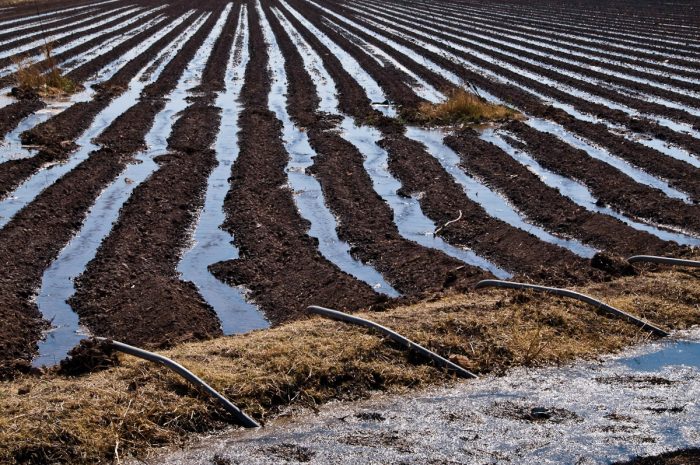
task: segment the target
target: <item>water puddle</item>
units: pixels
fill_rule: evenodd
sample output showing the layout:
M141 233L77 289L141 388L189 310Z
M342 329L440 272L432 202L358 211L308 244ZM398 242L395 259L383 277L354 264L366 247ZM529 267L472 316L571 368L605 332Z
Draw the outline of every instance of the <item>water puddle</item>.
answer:
M387 103L388 101L383 91L379 85L350 54L345 51L294 9L283 0L280 0L280 4L296 18L301 24L318 38L331 52L334 55L339 59L343 67L358 83L364 90L366 94L373 103L374 107L389 117L396 117L396 109L391 105Z
M636 221L606 206L599 206L597 200L591 193L586 186L576 181L557 174L543 167L529 155L515 148L506 142L496 131L489 129L481 133L481 139L494 144L532 172L547 186L557 189L561 194L587 210L592 212L604 214L615 218L635 229L649 233L663 240L676 242L682 245L700 246L700 239L686 234L665 230L653 225Z
M461 163L460 156L443 143L444 133L438 130L432 130L413 127L408 127L406 136L419 142L426 146L430 154L439 161L442 166L463 189L468 198L482 206L489 215L517 228L534 235L543 241L565 248L582 257L589 258L593 257L597 250L572 239L559 238L549 233L540 227L527 222L522 215L516 210L501 196L477 180L466 174L460 167Z
M78 317L66 301L74 294L74 279L82 273L87 265L95 256L100 245L110 232L119 215L119 211L136 187L159 167L152 158L167 153L167 139L178 116L188 105L187 98L191 89L198 85L202 70L216 39L221 32L227 13L232 8L229 4L207 38L185 70L178 82L176 89L168 96L165 108L156 115L153 125L145 137L147 149L136 155L136 162L129 165L100 195L91 208L79 231L44 273L36 302L44 318L52 323L53 327L39 343L39 354L32 362L34 366L53 365L65 357L68 351L84 337L84 331L80 330ZM111 113L112 119L100 118L105 127L136 101L141 91L149 82L140 81L142 71L132 81L129 90L114 102L120 101L113 107L119 109L117 114ZM191 37L198 28L186 31ZM100 148L90 142L91 151ZM159 75L155 74L150 77L150 83ZM86 158L88 151L82 159Z
M286 169L289 184L294 194L294 200L300 215L312 224L307 234L318 239L318 247L322 255L345 272L370 285L378 292L397 298L400 294L372 267L362 263L351 256L349 244L339 239L336 231L337 221L325 203L321 186L314 176L307 174L307 169L311 167L316 154L310 145L307 134L294 125L287 111L286 104L287 78L284 66L284 58L264 14L260 11L263 30L268 47L270 71L273 77L272 87L269 97L269 107L283 124L283 140L290 159Z
M424 215L417 199L413 197L406 198L398 195L401 184L390 172L388 168L388 154L377 144L382 137L380 131L367 126L356 126L351 118L345 117L340 125L341 136L354 145L365 156L364 167L370 176L375 190L391 208L394 214L394 221L403 237L425 247L439 250L468 264L487 270L499 278L504 279L511 278L511 274L485 259L468 250L453 246L434 234L437 225Z
M214 309L221 323L222 330L225 335L235 334L268 327L269 325L255 305L247 301L245 296L246 292L243 287L232 287L216 279L208 270L208 266L219 261L239 259L239 252L233 243L233 237L220 227L225 222L224 201L229 188L229 179L232 165L238 157L238 119L241 108L238 99L244 80L246 66L249 60L246 4L241 9L234 44L226 75L226 90L218 96L216 103L222 110L221 124L215 147L218 164L209 176L204 206L194 230L192 247L184 253L178 267L183 279L194 283L203 297Z

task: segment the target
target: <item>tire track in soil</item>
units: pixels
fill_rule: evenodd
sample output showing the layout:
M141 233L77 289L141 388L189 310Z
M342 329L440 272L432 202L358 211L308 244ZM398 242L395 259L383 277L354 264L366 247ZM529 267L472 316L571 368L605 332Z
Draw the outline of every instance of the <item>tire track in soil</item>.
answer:
M337 231L340 238L351 244L351 253L365 263L373 265L397 290L411 297L421 293L441 291L445 283L458 289L466 289L478 280L491 275L483 270L463 263L436 250L428 249L402 237L394 223L392 210L375 191L371 180L363 166L363 156L356 147L341 137L336 129L337 117L317 111L320 100L315 85L305 68L300 54L266 3L267 17L280 48L285 56L285 69L288 77L287 108L297 126L305 128L310 143L316 154L310 171L319 179L327 205L339 219ZM300 32L301 23L291 23ZM359 95L357 88L347 94ZM432 276L424 272L430 268ZM370 113L375 112L367 104Z
M567 129L607 148L618 148L611 152L623 159L633 157L636 153L635 159L630 160L634 165L637 156L641 158L641 154L653 156L651 162L646 164L649 173L657 173L666 171L665 166L676 166L680 163L683 168L675 173L676 177L684 179L684 186L694 199L700 198L700 185L697 181L700 177L685 176L686 167L691 173L695 168L688 164L662 155L652 149L639 144L630 143L623 138L610 133L603 124L594 124L576 120L563 111L542 103L535 97L526 93L513 85L498 83L465 68L443 56L426 49L415 43L397 35L379 30L359 17L354 15L353 20L364 26L429 59L442 68L488 92L493 94L508 103L531 115L555 121ZM665 196L661 196L656 201L664 201ZM428 39L421 39L429 43L433 43ZM440 46L436 41L433 45Z
M36 342L41 336L41 331L47 328L47 322L43 320L32 298L40 284L43 273L81 224L87 211L101 191L120 173L136 152L144 146L144 136L152 123L154 116L165 104L163 98L175 85L178 77L203 40L205 32L213 27L213 21L208 21L168 65L158 80L145 88L138 103L115 120L98 139L101 149L92 153L89 158L38 196L32 204L18 213L0 232L0 260L7 265L0 270L0 317L5 323L0 329L0 378L31 369L29 362L36 349Z
M190 231L203 204L208 176L216 164L216 155L212 147L217 136L220 120L220 109L214 105L217 92L223 89L225 72L236 28L240 4L230 10L205 62L198 87L192 89L189 105L178 115L168 139L168 152L153 159L158 166L149 177L136 187L120 210L118 219L84 272L76 281L76 292L70 302L80 316L80 321L95 333L142 346L163 347L190 340L200 340L222 335L219 321L213 309L206 303L192 283L181 281L177 268L182 251L188 246ZM211 16L218 22L225 11L222 6Z
M589 268L588 261L577 256L570 251L540 240L535 236L490 216L481 206L467 197L462 187L458 185L433 156L429 154L423 145L406 137L404 127L380 115L374 115L375 125L382 133L383 138L378 144L389 153L389 169L403 184L402 195L419 197L419 202L426 215L439 226L457 217L459 211L463 212L463 219L448 226L441 231L441 236L451 244L470 249L502 267L517 273L559 284L589 279L599 274ZM353 56L379 83L391 81L393 77L354 44L342 43L343 48L354 47ZM408 86L402 88L394 87L384 89L389 97L400 105L415 100L415 94ZM318 21L318 17L302 2L289 1L311 22ZM537 256L533 256L531 250L538 250Z
M95 94L90 101L77 103L43 123L23 133L21 137L24 144L40 146L39 150L33 157L0 163L0 198L4 197L25 180L47 164L67 159L73 151L77 149L76 140L92 123L95 117L113 101L125 92L129 83L147 63L195 21L197 15L192 15L181 24L153 44L148 49L126 64L108 80L95 85ZM118 54L110 52L110 61L117 58ZM186 10L185 6L177 9Z
M673 226L682 230L688 230L696 234L700 233L700 205L688 205L677 199L668 198L655 189L635 182L630 178L606 163L592 158L585 151L577 149L560 140L556 136L538 131L521 122L515 121L506 124L502 127L516 136L522 142L515 145L528 153L546 168L583 183L588 186L595 197L601 202L608 204L641 220L651 220L659 224Z
M352 310L383 302L387 298L375 293L370 287L340 270L321 256L314 239L307 235L309 223L301 218L296 209L291 191L285 186L287 179L285 170L288 160L281 137L281 124L267 106L271 84L267 69L268 53L265 45L258 12L254 4L248 3L248 15L250 60L247 67L241 97L243 108L239 118L239 155L232 168L231 188L223 206L228 217L223 227L231 233L240 252L240 259L213 264L210 269L222 281L237 285L242 284L252 291L252 297L273 324L297 317L309 304L327 305L346 310Z

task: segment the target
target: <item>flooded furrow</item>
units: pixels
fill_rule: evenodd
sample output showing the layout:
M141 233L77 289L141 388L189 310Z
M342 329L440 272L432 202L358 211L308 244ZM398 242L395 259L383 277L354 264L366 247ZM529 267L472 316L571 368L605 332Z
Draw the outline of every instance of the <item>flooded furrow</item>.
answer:
M465 54L459 58L463 64L474 71L487 75L494 75L500 78L499 71L491 69L484 69L483 63L488 63L492 69L495 66L518 76L569 94L585 101L591 101L611 108L623 110L631 104L638 106L644 103L626 101L631 97L613 92L605 92L604 86L592 87L588 90L582 90L580 86L588 86L589 77L580 75L576 76L569 72L558 68L547 67L540 63L529 63L528 59L516 54L498 50L478 41L471 41L462 35L454 34L423 24L416 24L415 19L409 20L402 20L396 15L386 13L386 9L371 7L360 8L352 6L347 7L365 16L372 14L380 17L388 18L394 28L384 25L382 29L397 33L395 27L406 29L415 28L410 30L410 34L430 39ZM693 117L700 116L700 109L684 104L673 102L656 95L652 96L643 96L648 101L662 105L666 108L679 110ZM496 58L486 53L480 52L475 48L482 48L488 51L500 54L511 60L522 61L526 65L514 65L502 58ZM556 76L551 78L543 75L540 69L545 69ZM569 78L576 77L578 81L577 88L570 84L571 79L567 79L567 73ZM513 84L529 91L527 87L516 80ZM522 67L529 65L538 67L537 71L529 70ZM471 48L461 44L465 43L472 43ZM472 60L480 60L482 65L476 64ZM590 92L605 93L605 97ZM397 24L403 21L411 26ZM442 36L452 37L451 41Z
M606 206L602 205L600 201L592 195L589 189L583 184L573 179L562 176L542 166L533 158L525 152L512 146L502 137L498 131L487 129L481 135L482 139L495 145L536 175L545 184L558 190L561 194L587 210L610 216L619 220L637 230L649 233L663 240L675 242L682 245L700 246L700 238L676 231L671 226L649 224L636 221ZM511 134L505 133L510 137L515 137Z
M659 103L676 108L685 108L684 104L676 102L673 98L700 97L692 85L685 88L680 88L669 83L632 75L602 67L595 69L577 61L554 56L516 44L510 41L501 40L491 35L477 34L470 29L466 34L462 29L449 26L450 21L446 18L439 15L432 15L428 18L424 13L415 12L411 14L388 5L378 7L376 3L370 2L362 2L361 4L376 11L380 11L390 17L397 18L414 22L418 21L422 27L426 27L449 37L514 59L558 73L562 75L587 82L605 86L609 80L621 89L633 90L626 81L630 81L660 90L667 91L668 97L664 98L650 94L654 89L640 90L634 88L635 94L647 99L655 98ZM438 19L444 26L440 29L432 27ZM571 65L575 70L567 69L565 65ZM552 63L540 61L544 59ZM620 78L617 80L609 78Z
M387 116L392 117L396 116L396 111L392 106L384 104L387 102L386 96L381 88L378 84L353 57L334 42L325 34L317 28L302 15L293 8L284 0L280 0L280 4L290 13L307 29L317 37L333 54L339 58L344 68L362 87L374 106L380 111Z
M408 127L406 133L408 137L425 145L430 153L463 189L468 198L482 206L490 216L499 219L512 226L534 235L541 240L567 249L582 257L590 258L598 251L573 239L560 238L555 236L538 226L530 223L502 197L482 183L465 173L460 167L460 156L443 143L444 133L439 130L433 130L414 127Z
M269 66L272 82L268 103L270 109L283 124L283 140L290 157L286 170L290 187L294 193L294 201L301 216L310 222L309 235L318 239L318 246L322 255L345 272L370 285L376 291L396 298L399 294L375 269L351 257L349 244L339 239L336 232L337 221L325 203L321 186L314 176L308 174L307 170L313 165L316 154L310 144L308 135L297 127L291 120L286 107L287 78L284 68L284 59L268 23L261 13L264 36L269 45Z
M650 63L640 65L608 58L598 50L580 51L569 47L573 44L564 42L544 41L542 35L529 34L513 30L512 28L503 27L498 23L487 23L478 20L473 16L466 16L453 11L447 12L436 5L430 5L430 11L444 23L452 24L458 28L467 26L472 30L486 34L495 34L504 39L505 44L537 53L568 60L574 63L581 63L565 57L571 57L588 62L589 66L593 62L648 74L658 78L671 78L683 82L700 84L700 74L693 74L693 70L687 69L688 74L674 72L674 68L660 69L649 67ZM421 8L404 6L403 11L409 11L421 15L426 11L426 7ZM525 44L535 49L527 48L516 43ZM376 6L377 2L367 2Z
M228 285L213 276L209 270L209 266L219 261L238 259L240 250L233 244L233 237L221 227L225 221L224 200L229 188L229 178L232 166L238 155L238 119L241 109L241 105L238 99L244 82L245 70L249 59L246 5L241 8L234 45L227 69L225 91L219 94L215 103L221 110L220 130L215 143L215 149L218 163L208 178L204 206L199 216L192 236L193 244L183 255L178 267L183 279L194 283L200 293L216 312L224 335L243 333L256 329L267 328L269 324L255 305L247 300L245 289Z
M94 74L89 81L83 83L84 90L65 98L58 98L48 99L44 108L24 118L14 130L7 134L4 140L0 145L0 163L31 157L37 154L37 147L23 145L21 138L23 132L28 131L45 122L49 119L61 113L75 103L91 101L95 94L93 85L101 83L109 79L125 65L189 17L194 12L190 11L170 22L136 46L106 65ZM144 26L144 29L163 21L163 18L159 18ZM70 72L74 68L65 66L64 71Z
M44 273L36 301L39 310L45 319L51 322L53 327L39 343L39 354L32 362L34 366L51 365L58 363L85 335L78 325L79 318L67 301L75 294L74 280L85 270L87 265L95 256L103 240L110 232L119 215L121 207L130 197L132 192L159 167L153 158L168 153L167 139L178 116L188 105L187 99L195 87L199 84L202 71L216 39L221 32L226 15L222 15L209 36L185 70L172 93L165 97L167 101L163 110L156 115L153 125L145 136L146 148L135 156L135 161L127 166L119 175L99 196L88 213L79 231ZM141 81L141 72L132 82L136 85L117 99L127 104L133 103L145 86L157 79L157 74L152 74L147 82ZM93 144L88 153L98 149L98 145ZM197 31L189 31L192 35Z
M85 21L86 25L63 33L38 39L38 40L9 49L0 53L0 59L2 59L25 53L37 47L45 45L47 41L54 42L68 36L95 28L101 25L109 23L117 19L142 10L142 7L125 6L121 6L100 14L89 20ZM27 58L29 60L34 61L38 58L44 56L40 53ZM5 73L14 71L16 67L11 66L5 69ZM52 52L59 53L66 49L61 46Z
M25 181L12 192L0 200L0 228L4 227L16 213L27 205L45 189L66 173L70 171L87 158L89 154L97 148L93 140L121 114L129 108L138 98L142 90L151 82L155 81L167 63L197 30L205 19L200 18L199 24L191 30L183 34L183 38L176 47L163 51L155 58L153 62L159 62L157 69L151 72L147 81L141 79L142 74L131 80L128 90L114 100L96 116L92 124L76 141L77 148L64 163L59 162L49 163ZM159 61L165 55L167 59Z
M375 46L368 43L360 37L344 28L340 25L331 21L326 21L334 30L362 48L382 66L393 66L408 76L413 81L407 83L416 94L421 98L432 103L437 103L445 100L446 98L444 94L436 89L419 76L393 58L387 53Z
M597 156L605 158L605 160L636 180L641 183L647 184L661 189L667 194L687 201L688 195L670 186L669 183L651 174L645 172L631 165L625 160L623 160L603 149L596 149L590 151ZM412 41L431 52L444 56L457 64L464 66L478 74L481 72L465 60L452 54L445 53L440 48L425 42L410 37L400 32L396 31L396 35ZM578 144L578 138L572 134L567 130L567 141L570 140ZM395 31L395 29L375 23L378 28L385 31ZM554 124L542 119L536 119L545 125ZM625 158L634 157L634 153L624 153ZM488 96L488 93L478 90L484 96ZM374 23L374 21L368 20L364 20L368 23ZM588 148L592 148L590 144L587 144ZM687 182L680 179L678 182ZM625 147L617 147L621 150ZM500 78L496 77L498 83Z
M371 178L375 190L391 208L394 216L394 221L402 236L425 247L438 250L465 263L487 270L502 279L511 278L511 274L471 251L450 245L434 233L438 226L424 215L417 199L413 197L403 197L398 194L402 184L388 170L389 161L387 152L377 144L382 138L381 133L376 129L366 126L358 126L351 118L345 117L339 127L341 131L341 136L360 150L364 157L364 168Z
M41 23L42 19L48 16L63 15L63 14L88 8L92 8L116 2L120 0L108 0L106 1L93 3L76 7L58 9L50 12L27 16L6 21L0 21L0 27L2 27L4 32L12 32L23 29L26 24L16 26L12 27L11 25L19 22L38 21L35 23L30 23L32 26Z

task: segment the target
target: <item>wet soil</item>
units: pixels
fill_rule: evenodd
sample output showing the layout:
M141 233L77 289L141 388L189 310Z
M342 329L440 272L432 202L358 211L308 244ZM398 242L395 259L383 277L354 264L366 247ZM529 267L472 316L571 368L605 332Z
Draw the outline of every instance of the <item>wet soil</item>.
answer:
M319 179L327 204L339 219L338 236L352 245L351 253L380 271L397 290L408 295L440 291L445 287L465 289L489 274L483 271L467 265L436 250L427 249L401 237L394 222L392 210L375 191L370 178L363 166L363 156L356 147L341 137L335 128L338 120L315 111L319 98L310 76L305 70L299 54L274 17L268 16L279 45L284 51L289 82L288 111L298 125L305 128L312 146L317 153L311 171ZM371 115L380 118L367 103L368 99L363 90L343 69L338 60L330 57L323 62L338 86L341 107L349 109L356 115ZM321 44L311 44L323 59L328 56ZM428 267L435 271L430 275L423 272ZM360 96L359 100L353 100L353 96Z
M565 176L578 180L588 186L595 197L605 204L611 205L640 219L647 219L695 232L700 232L700 206L686 204L680 200L667 197L659 190L635 182L630 178L604 162L592 158L584 151L570 146L553 135L540 132L521 122L510 122L503 127L518 137L525 145L513 141L545 167Z
M187 233L192 226L201 207L207 178L217 159L211 147L218 132L219 109L213 106L214 94L206 93L196 98L178 117L168 141L169 153L156 157L159 167L147 180L135 188L129 199L121 208L119 218L80 278L76 280L76 292L70 302L84 324L95 333L140 346L164 347L188 340L206 339L222 334L214 310L205 303L193 284L180 281L176 268L182 251L187 245ZM207 36L222 12L215 12L185 46L156 82L144 90L144 94L152 97L131 108L119 122L126 125L131 117L148 115L141 127L148 127L164 105L162 98L172 91L185 68ZM212 54L206 68L226 67L226 51ZM111 138L120 138L124 132L111 128L99 139L109 146L117 141L106 142ZM235 30L236 13L226 25ZM220 40L214 45L230 49L230 44ZM143 142L135 137L131 141Z
M121 171L134 154L144 146L144 137L157 111L165 105L162 98L176 83L178 77L204 39L205 29L214 25L212 21L198 32L169 64L160 79L145 89L142 95L151 97L141 101L114 121L97 140L103 147L90 154L89 158L44 191L26 208L20 211L0 232L0 259L7 264L0 272L0 316L10 324L2 326L0 341L0 377L9 376L18 370L27 370L41 332L48 325L41 317L32 298L40 284L43 273L81 224L84 216L98 195ZM134 314L139 315L143 299Z
M639 253L654 254L674 253L677 248L650 234L633 229L615 218L589 211L561 195L557 189L547 186L536 175L491 143L481 140L477 132L471 129L466 129L445 138L446 144L461 156L461 165L466 171L498 191L506 194L508 199L521 211L538 224L543 225L547 230L578 238L584 242L605 250L611 250L623 256Z
M326 305L348 310L369 306L384 299L368 286L340 270L321 256L316 247L315 240L307 234L309 225L297 212L290 189L286 185L285 169L288 158L281 137L281 124L267 106L271 83L266 67L267 55L257 10L251 4L248 9L250 40L250 60L247 67L241 99L244 108L239 117L239 135L240 153L232 168L231 187L224 204L227 219L224 226L233 236L240 253L239 259L212 265L211 270L218 277L228 283L243 284L252 291L251 296L272 323L276 323L298 317L308 305Z

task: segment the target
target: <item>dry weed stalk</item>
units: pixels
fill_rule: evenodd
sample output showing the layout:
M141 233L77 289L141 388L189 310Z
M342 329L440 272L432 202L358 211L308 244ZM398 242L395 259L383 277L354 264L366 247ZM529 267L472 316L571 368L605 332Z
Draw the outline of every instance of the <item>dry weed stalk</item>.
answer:
M42 47L43 60L34 63L28 56L13 58L13 62L17 69L15 74L16 78L17 87L24 91L32 91L43 96L50 96L73 93L79 88L72 80L63 75L61 70L52 54L53 49L52 44L48 43Z
M490 103L478 96L463 89L456 89L449 94L447 100L436 104L425 102L418 107L417 119L424 123L445 125L449 124L472 123L481 123L506 120L514 118L518 115L515 111L507 107Z

